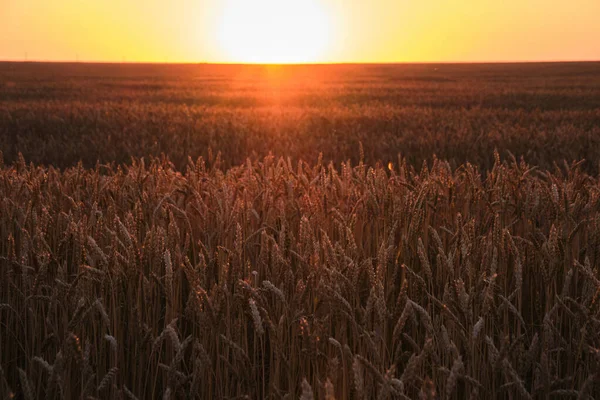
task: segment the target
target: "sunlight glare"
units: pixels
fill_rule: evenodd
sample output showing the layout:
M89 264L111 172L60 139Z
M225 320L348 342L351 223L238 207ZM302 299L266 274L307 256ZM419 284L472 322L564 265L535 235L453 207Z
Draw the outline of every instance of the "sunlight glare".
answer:
M308 63L321 61L326 54L331 41L331 20L324 5L318 0L227 0L223 6L222 14L217 33L220 46L226 57L232 62L257 63Z

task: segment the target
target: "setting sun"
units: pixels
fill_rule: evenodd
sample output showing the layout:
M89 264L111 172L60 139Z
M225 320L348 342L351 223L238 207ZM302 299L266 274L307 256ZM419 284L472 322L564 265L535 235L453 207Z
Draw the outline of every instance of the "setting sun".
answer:
M600 12L600 0L555 0L550 8L545 0L508 0L502 1L436 0L410 1L388 0L351 1L343 0L170 0L102 0L0 0L0 59L11 60L167 62L272 63L403 62L594 60L600 58L600 47L588 45L600 41L600 27L596 19Z
M246 0L228 0L222 7L221 19L218 23L217 30L218 39L222 50L230 59L246 63L307 63L319 61L326 53L331 41L331 17L328 13L325 6L316 0L258 0L250 2Z

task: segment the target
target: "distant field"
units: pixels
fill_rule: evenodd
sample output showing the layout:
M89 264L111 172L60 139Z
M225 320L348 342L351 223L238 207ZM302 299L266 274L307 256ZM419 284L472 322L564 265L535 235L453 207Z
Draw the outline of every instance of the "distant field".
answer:
M2 63L0 67L0 146L7 161L13 161L19 151L30 161L64 167L82 161L87 167L99 162L129 162L131 156L168 155L178 168L184 166L188 157L207 156L209 147L216 153L221 150L224 165L236 165L255 155L262 157L270 152L314 162L321 152L325 160L358 162L361 142L367 163L395 161L399 152L417 166L434 154L456 165L468 160L489 169L493 151L497 147L504 156L509 151L535 165L551 168L554 162L587 159L586 168L595 170L600 154L600 63L464 65L368 65L267 67L263 66L36 64Z

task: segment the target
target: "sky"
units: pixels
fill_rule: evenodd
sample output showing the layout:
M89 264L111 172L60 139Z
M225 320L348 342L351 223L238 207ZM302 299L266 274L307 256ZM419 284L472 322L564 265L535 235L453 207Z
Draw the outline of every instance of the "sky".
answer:
M94 61L173 62L451 62L600 60L600 0L168 0L0 0L0 60Z

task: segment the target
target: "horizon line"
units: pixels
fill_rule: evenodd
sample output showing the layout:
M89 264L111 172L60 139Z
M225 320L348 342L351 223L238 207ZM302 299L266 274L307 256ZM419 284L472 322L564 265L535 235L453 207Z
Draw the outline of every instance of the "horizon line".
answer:
M468 64L484 65L495 64L557 64L580 63L599 63L600 59L560 60L485 60L463 61L372 61L365 62L355 61L325 62L314 62L280 63L234 62L202 61L110 61L84 60L32 60L0 59L0 63L31 64L96 64L119 65L203 65L226 66L315 66L370 65L433 65L438 64L445 65Z

